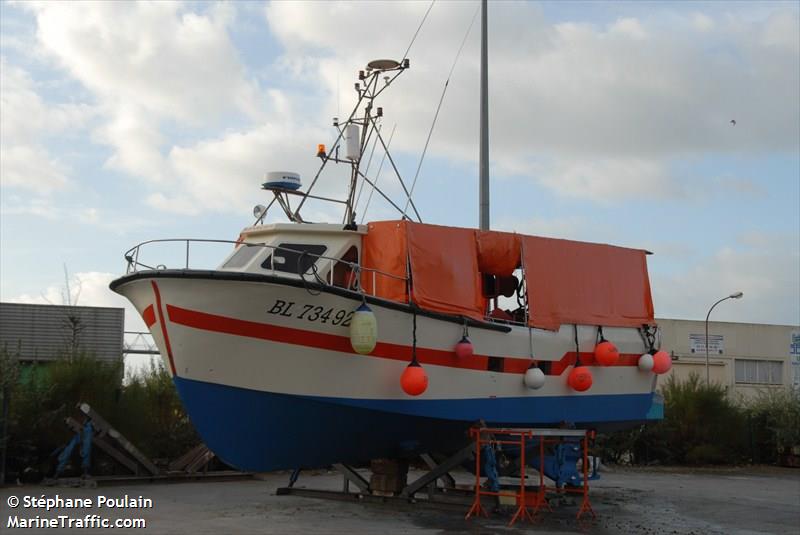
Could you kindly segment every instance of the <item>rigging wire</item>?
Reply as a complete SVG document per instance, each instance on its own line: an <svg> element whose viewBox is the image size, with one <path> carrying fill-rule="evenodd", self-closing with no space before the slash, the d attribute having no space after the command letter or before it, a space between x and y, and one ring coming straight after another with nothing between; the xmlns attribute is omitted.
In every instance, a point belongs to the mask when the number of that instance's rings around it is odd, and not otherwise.
<svg viewBox="0 0 800 535"><path fill-rule="evenodd" d="M363 212L361 222L363 223L374 192L377 186L378 181L380 177L388 152L388 148L391 144L395 131L397 125L394 123L386 148L387 150L385 150L378 169L374 183L366 202Z"/></svg>
<svg viewBox="0 0 800 535"><path fill-rule="evenodd" d="M436 1L437 0L432 0L418 27L411 40L404 54L400 59L406 59L408 54L427 18L432 8Z"/></svg>
<svg viewBox="0 0 800 535"><path fill-rule="evenodd" d="M365 175L368 175L372 160L378 141L377 135L374 140L373 144L368 160L366 168L364 172ZM360 200L364 187L365 181L362 181L356 199L354 203L353 210L356 211L359 204ZM379 132L383 125L380 123L377 127Z"/></svg>
<svg viewBox="0 0 800 535"><path fill-rule="evenodd" d="M408 199L404 209L403 215L405 216L409 206L421 168L425 156L430 142L435 125L437 121L450 80L468 38L477 16L480 6L474 12L469 26L458 50L453 63L446 79L425 144L418 165L410 190Z"/></svg>

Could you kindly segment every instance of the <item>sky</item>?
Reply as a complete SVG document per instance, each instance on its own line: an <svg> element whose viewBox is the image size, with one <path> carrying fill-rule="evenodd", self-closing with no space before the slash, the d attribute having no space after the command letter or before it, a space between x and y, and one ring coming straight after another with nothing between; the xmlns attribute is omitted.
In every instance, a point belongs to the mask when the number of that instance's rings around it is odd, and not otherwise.
<svg viewBox="0 0 800 535"><path fill-rule="evenodd" d="M5 301L126 307L126 328L143 331L141 319L107 284L125 271L124 251L154 237L233 239L253 221L252 206L270 200L259 188L266 170L294 170L308 182L317 170L316 146L334 141L333 116L346 116L355 102L355 76L371 59L402 57L431 2L0 2L0 299ZM656 317L702 319L715 300L740 290L745 297L716 307L714 320L800 325L800 17L797 2L489 2L489 85L492 228L647 249ZM475 228L478 223L479 24L473 22L478 2L437 1L408 53L411 65L382 98L384 136L394 129L391 150L406 181L414 177L448 73L454 68L413 195L424 222ZM324 176L316 193L338 195L346 189L341 169ZM214 267L230 250L210 248L193 254L194 267ZM376 197L369 206L367 221L397 218L390 206ZM308 205L307 219L340 221L341 214L320 203ZM380 182L398 203L401 189L385 169Z"/></svg>

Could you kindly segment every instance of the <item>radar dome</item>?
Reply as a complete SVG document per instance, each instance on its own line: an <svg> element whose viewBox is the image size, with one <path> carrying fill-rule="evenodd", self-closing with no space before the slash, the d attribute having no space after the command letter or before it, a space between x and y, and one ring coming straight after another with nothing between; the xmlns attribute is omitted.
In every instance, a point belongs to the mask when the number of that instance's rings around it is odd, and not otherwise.
<svg viewBox="0 0 800 535"><path fill-rule="evenodd" d="M285 171L276 171L272 172L267 172L265 176L265 181L262 186L265 189L288 190L298 190L301 186L300 176L298 173Z"/></svg>

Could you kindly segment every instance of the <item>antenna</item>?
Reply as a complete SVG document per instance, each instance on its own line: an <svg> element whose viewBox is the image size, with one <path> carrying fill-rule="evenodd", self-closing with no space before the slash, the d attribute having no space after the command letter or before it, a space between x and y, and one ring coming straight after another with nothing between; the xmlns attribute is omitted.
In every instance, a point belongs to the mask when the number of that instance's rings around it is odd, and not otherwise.
<svg viewBox="0 0 800 535"><path fill-rule="evenodd" d="M69 281L69 277L67 267L64 262L63 266L65 281L65 296L62 296L62 301L68 306L72 306L71 297L71 291Z"/></svg>
<svg viewBox="0 0 800 535"><path fill-rule="evenodd" d="M354 85L357 95L357 102L346 120L334 119L334 126L337 130L338 136L327 152L322 144L316 155L323 161L306 192L292 191L282 188L280 194L285 195L287 202L289 194L296 194L303 197L295 209L278 200L290 221L304 222L299 212L309 198L335 202L345 205L343 220L346 229L356 229L355 197L359 180L367 183L399 212L404 213L403 209L382 192L366 174L369 169L362 169L363 157L368 151L369 143L374 139L384 151L417 219L422 220L409 191L390 154L380 128L384 112L383 108L374 106L375 99L392 84L397 77L410 67L410 60L404 57L401 61L386 59L379 59L369 62L365 69L358 72L358 80ZM310 195L328 161L351 166L351 171L346 200L332 199ZM339 148L343 148L344 156L340 156Z"/></svg>

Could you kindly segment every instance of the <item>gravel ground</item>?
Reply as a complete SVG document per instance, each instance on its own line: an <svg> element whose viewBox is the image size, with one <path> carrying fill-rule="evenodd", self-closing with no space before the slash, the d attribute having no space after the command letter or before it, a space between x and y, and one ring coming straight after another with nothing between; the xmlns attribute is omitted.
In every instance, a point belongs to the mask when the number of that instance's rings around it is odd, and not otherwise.
<svg viewBox="0 0 800 535"><path fill-rule="evenodd" d="M82 519L88 514L99 514L110 519L125 518L145 518L147 529L126 531L178 534L268 533L283 534L450 534L454 533L487 534L551 533L616 534L800 534L800 470L769 467L748 467L709 470L667 469L617 469L603 473L601 480L593 482L590 496L598 518L593 521L576 522L577 503L560 504L554 512L541 514L534 525L523 522L507 529L508 516L496 514L487 519L465 521L461 511L443 511L409 505L356 503L291 496L276 496L275 490L286 484L289 474L267 474L253 480L132 485L85 489L30 486L0 488L0 533L102 533L96 529L19 529L8 526L9 518L15 515L20 519L49 518L65 515ZM95 504L98 496L152 498L153 509L62 509L49 511L9 507L9 498L55 496L91 498ZM340 476L328 473L302 474L297 485L323 489L340 489ZM470 482L470 474L456 474L459 481Z"/></svg>

